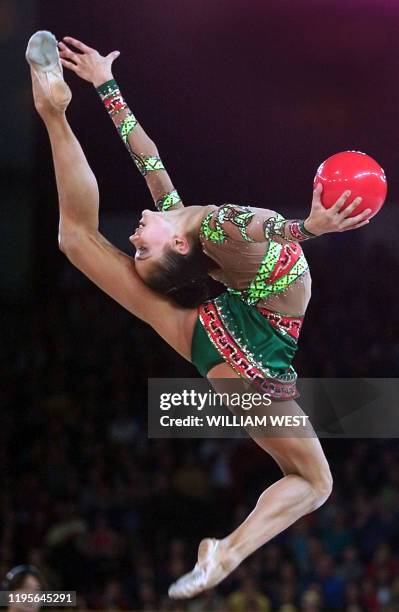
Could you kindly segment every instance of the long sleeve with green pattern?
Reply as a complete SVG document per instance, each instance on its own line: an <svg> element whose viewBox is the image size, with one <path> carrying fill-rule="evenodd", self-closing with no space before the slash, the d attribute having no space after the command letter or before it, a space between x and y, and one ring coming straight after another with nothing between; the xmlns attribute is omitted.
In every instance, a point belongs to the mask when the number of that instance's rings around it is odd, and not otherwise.
<svg viewBox="0 0 399 612"><path fill-rule="evenodd" d="M233 204L224 204L216 210L211 212L204 221L203 226L208 237L215 242L222 242L228 237L236 240L248 242L264 242L265 240L299 242L316 237L305 228L305 221L296 219L287 221L281 214L271 210Z"/></svg>
<svg viewBox="0 0 399 612"><path fill-rule="evenodd" d="M105 107L129 153L138 169L145 179L157 209L163 211L184 206L160 158L158 150L155 144L146 133L126 103L116 82L113 78L96 88L96 89Z"/></svg>

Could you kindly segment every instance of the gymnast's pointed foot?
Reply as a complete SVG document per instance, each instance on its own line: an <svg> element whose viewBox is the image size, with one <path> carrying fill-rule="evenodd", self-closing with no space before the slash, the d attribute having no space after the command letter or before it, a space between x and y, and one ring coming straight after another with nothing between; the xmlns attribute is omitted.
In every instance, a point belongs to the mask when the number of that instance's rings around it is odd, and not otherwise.
<svg viewBox="0 0 399 612"><path fill-rule="evenodd" d="M26 59L31 69L33 95L36 109L41 115L49 112L64 113L71 99L72 95L70 89L64 80L62 67L59 56L57 41L54 35L47 31L37 31L30 39L26 51Z"/></svg>
<svg viewBox="0 0 399 612"><path fill-rule="evenodd" d="M193 597L217 585L238 566L239 562L234 560L226 551L225 541L207 538L201 541L198 552L198 560L193 570L184 575L171 585L168 591L169 597L175 599L183 599Z"/></svg>

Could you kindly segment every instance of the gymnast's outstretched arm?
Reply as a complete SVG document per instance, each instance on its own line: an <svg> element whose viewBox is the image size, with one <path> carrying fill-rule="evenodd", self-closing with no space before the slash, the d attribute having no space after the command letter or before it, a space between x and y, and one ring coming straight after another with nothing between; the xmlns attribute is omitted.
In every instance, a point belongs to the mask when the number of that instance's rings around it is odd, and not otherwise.
<svg viewBox="0 0 399 612"><path fill-rule="evenodd" d="M371 209L366 209L361 213L352 217L348 217L361 202L362 198L355 198L351 204L344 208L345 203L350 196L350 191L345 191L330 209L325 209L321 201L322 186L320 182L314 190L310 214L305 220L295 219L287 220L280 214L272 210L229 204L222 205L218 210L211 213L205 223L205 235L213 236L215 240L224 235L236 240L251 242L262 242L269 240L280 242L299 242L320 236L326 233L339 232L360 228L369 222L367 218L371 214Z"/></svg>
<svg viewBox="0 0 399 612"><path fill-rule="evenodd" d="M61 61L63 65L94 85L107 111L137 167L145 179L155 204L158 210L164 210L184 206L160 158L157 147L141 126L127 105L112 74L112 63L119 56L119 52L115 51L104 57L95 50L75 39L70 37L65 37L63 42L59 43ZM72 51L65 43L76 48L78 52Z"/></svg>

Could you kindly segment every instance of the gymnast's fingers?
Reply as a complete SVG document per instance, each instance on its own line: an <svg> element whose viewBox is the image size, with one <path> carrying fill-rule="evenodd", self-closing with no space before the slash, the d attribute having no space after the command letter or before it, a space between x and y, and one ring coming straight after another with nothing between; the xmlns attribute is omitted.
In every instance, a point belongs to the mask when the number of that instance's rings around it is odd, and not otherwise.
<svg viewBox="0 0 399 612"><path fill-rule="evenodd" d="M342 220L341 226L342 230L350 229L354 229L356 227L361 223L368 221L367 216L368 218L371 212L372 212L371 209L366 209L359 214L350 218L348 218L343 221Z"/></svg>
<svg viewBox="0 0 399 612"><path fill-rule="evenodd" d="M351 194L351 190L348 190L343 193L329 210L331 215L340 212L341 209L343 205L344 205Z"/></svg>
<svg viewBox="0 0 399 612"><path fill-rule="evenodd" d="M344 229L341 231L346 231L354 229L357 229L368 224L369 223L369 219L367 219L363 221L360 223L355 224L357 225L351 225L351 226Z"/></svg>
<svg viewBox="0 0 399 612"><path fill-rule="evenodd" d="M80 67L75 64L72 62L65 59L61 57L60 59L62 66L73 71L74 72L78 74L80 71Z"/></svg>
<svg viewBox="0 0 399 612"><path fill-rule="evenodd" d="M74 47L83 53L89 53L94 51L95 50L86 45L82 42L72 37L67 36L62 39L69 44L73 45Z"/></svg>
<svg viewBox="0 0 399 612"><path fill-rule="evenodd" d="M60 56L63 60L64 59L77 63L78 63L79 59L79 55L75 53L70 49L63 43L59 41Z"/></svg>
<svg viewBox="0 0 399 612"><path fill-rule="evenodd" d="M338 213L344 218L344 219L348 217L361 202L362 201L362 197L358 197L354 199L352 203Z"/></svg>

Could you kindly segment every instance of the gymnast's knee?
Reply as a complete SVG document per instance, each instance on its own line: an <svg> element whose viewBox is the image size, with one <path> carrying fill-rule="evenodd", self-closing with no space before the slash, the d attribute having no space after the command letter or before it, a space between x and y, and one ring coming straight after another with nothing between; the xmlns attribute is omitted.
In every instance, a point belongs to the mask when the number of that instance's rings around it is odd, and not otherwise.
<svg viewBox="0 0 399 612"><path fill-rule="evenodd" d="M328 465L321 469L319 474L317 478L311 483L314 493L314 498L312 506L312 510L316 510L324 504L330 496L332 491L333 483L333 479Z"/></svg>

